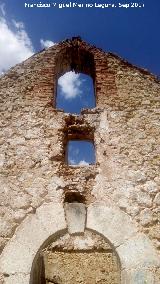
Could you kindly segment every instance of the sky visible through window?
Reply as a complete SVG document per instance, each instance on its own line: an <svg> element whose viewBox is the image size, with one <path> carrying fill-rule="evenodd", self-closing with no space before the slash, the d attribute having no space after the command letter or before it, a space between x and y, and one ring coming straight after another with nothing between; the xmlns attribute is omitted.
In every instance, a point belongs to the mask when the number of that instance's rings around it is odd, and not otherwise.
<svg viewBox="0 0 160 284"><path fill-rule="evenodd" d="M74 141L74 140L68 142L68 164L71 165L86 166L90 164L95 164L95 151L93 143L89 141Z"/></svg>
<svg viewBox="0 0 160 284"><path fill-rule="evenodd" d="M95 106L95 102L94 87L92 78L90 76L80 73L76 74L76 73L71 71L66 73L58 79L57 90L57 97L56 106L58 109L62 109L67 113L79 114L80 113L82 108L94 108Z"/></svg>
<svg viewBox="0 0 160 284"><path fill-rule="evenodd" d="M71 71L66 73L58 79L57 90L57 96L56 107L59 109L63 109L65 113L80 114L83 108L95 108L95 100L93 80L90 76L80 73L76 74L75 72ZM95 159L94 148L93 143L86 141L69 141L68 146L68 155L67 160L68 164L72 165L76 165L85 166L89 164L95 164Z"/></svg>

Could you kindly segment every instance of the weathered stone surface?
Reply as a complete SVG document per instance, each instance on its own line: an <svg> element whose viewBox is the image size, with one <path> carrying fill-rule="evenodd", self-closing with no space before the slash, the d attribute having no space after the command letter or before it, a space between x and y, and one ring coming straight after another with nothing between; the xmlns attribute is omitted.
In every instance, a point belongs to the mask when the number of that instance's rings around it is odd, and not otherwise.
<svg viewBox="0 0 160 284"><path fill-rule="evenodd" d="M159 267L160 263L160 258L159 258L153 245L151 242L144 234L138 233L117 248L117 252L121 257L121 263L122 267L129 269L136 268L144 268L155 267Z"/></svg>
<svg viewBox="0 0 160 284"><path fill-rule="evenodd" d="M73 202L75 203L66 203L65 206L65 211L66 219L68 227L68 232L71 234L75 234L84 233L86 218L86 209L84 204L80 203Z"/></svg>
<svg viewBox="0 0 160 284"><path fill-rule="evenodd" d="M151 270L140 269L136 268L138 269L128 270L123 270L122 275L122 283L125 284L158 284L158 283L155 279L155 269Z"/></svg>
<svg viewBox="0 0 160 284"><path fill-rule="evenodd" d="M137 200L139 205L143 207L151 207L152 205L152 199L146 192L140 191L139 191L137 195Z"/></svg>
<svg viewBox="0 0 160 284"><path fill-rule="evenodd" d="M37 217L43 226L46 230L48 234L48 235L52 235L54 232L58 232L60 230L65 229L67 225L66 224L64 209L62 205L63 204L54 203L46 204L48 203L44 204L39 208L37 210Z"/></svg>
<svg viewBox="0 0 160 284"><path fill-rule="evenodd" d="M97 283L106 284L119 284L120 282L119 267L115 255L113 256L111 252L96 252L89 251L91 252L57 252L51 253L45 256L44 261L45 266L46 270L45 273L47 280L51 281L47 283L53 283L55 282L69 284L75 284L75 283L79 284L83 283L92 284Z"/></svg>
<svg viewBox="0 0 160 284"><path fill-rule="evenodd" d="M0 271L8 274L23 273L27 274L30 273L33 260L36 254L45 241L55 233L66 228L66 224L64 215L64 211L62 206L58 204L45 204L38 209L36 214L32 214L26 218L18 228L14 235L14 236L5 248L1 256L0 261Z"/></svg>
<svg viewBox="0 0 160 284"><path fill-rule="evenodd" d="M70 251L95 251L93 250L100 251L110 251L112 250L114 254L114 251L112 247L103 237L98 234L88 230L86 230L85 229L84 234L78 235L71 235L68 233L53 241L47 248L47 250L45 247L44 251Z"/></svg>
<svg viewBox="0 0 160 284"><path fill-rule="evenodd" d="M151 223L152 223L153 217L152 211L149 209L148 208L144 209L142 212L141 210L140 216L140 220L142 225L145 226Z"/></svg>
<svg viewBox="0 0 160 284"><path fill-rule="evenodd" d="M76 192L82 195L85 202L89 207L87 225L107 236L114 246L124 245L127 253L129 247L136 247L135 242L125 245L138 232L143 232L152 243L158 253L160 252L159 219L159 190L160 186L159 167L159 146L160 142L159 115L159 104L160 84L158 80L148 72L132 65L113 54L107 53L87 44L78 38L63 42L37 54L11 69L5 75L0 78L1 115L0 146L0 212L1 250L5 245L4 252L11 272L25 265L25 257L31 261L36 250L42 240L36 231L35 227L43 223L44 232L40 232L42 239L51 234L53 228L59 228L51 206L47 212L45 203L63 204L67 192ZM77 72L83 72L91 76L95 83L96 107L91 110L83 110L81 115L70 115L56 109L56 79L73 68ZM68 139L76 139L88 139L94 141L96 153L96 165L81 167L71 167L65 164L66 146ZM17 256L22 251L18 242L16 256L13 242L19 232L20 227L24 233L24 254L24 258ZM90 205L96 202L102 203L105 209L91 209ZM30 229L26 230L30 217L37 209L37 218L30 223ZM33 244L37 244L37 248L31 249L31 241L26 239L32 236L31 232L36 235L33 239ZM39 207L43 208L44 219L38 209ZM17 259L17 263L11 263L11 259ZM136 250L134 261L139 254ZM13 254L8 250L8 246L13 250ZM64 217L58 211L64 222ZM26 224L25 230L22 224ZM154 258L150 259L154 262Z"/></svg>
<svg viewBox="0 0 160 284"><path fill-rule="evenodd" d="M160 206L160 191L159 193L157 193L156 197L155 195L154 203L159 206Z"/></svg>
<svg viewBox="0 0 160 284"><path fill-rule="evenodd" d="M4 220L4 218L0 218L0 237L5 237L10 236L12 232L13 226L12 224Z"/></svg>
<svg viewBox="0 0 160 284"><path fill-rule="evenodd" d="M36 178L28 188L26 188L27 193L33 196L37 197L41 196L39 197L43 197L45 196L47 192L45 188L45 183L46 183L45 179L41 178Z"/></svg>
<svg viewBox="0 0 160 284"><path fill-rule="evenodd" d="M1 273L0 275L0 283L3 284L4 284L4 277Z"/></svg>
<svg viewBox="0 0 160 284"><path fill-rule="evenodd" d="M137 233L138 229L135 224L131 221L131 218L127 214L120 210L114 207L109 207L99 204L95 204L91 206L90 206L87 211L87 222L86 227L97 231L104 235L108 240L110 240L115 247L118 246L123 243L128 239L132 237L135 233Z"/></svg>
<svg viewBox="0 0 160 284"><path fill-rule="evenodd" d="M1 253L3 249L8 241L8 239L3 237L0 237L0 251Z"/></svg>
<svg viewBox="0 0 160 284"><path fill-rule="evenodd" d="M13 196L13 201L12 199L11 207L12 209L23 208L28 208L30 205L30 196L24 193L23 195L21 192L21 194L17 196Z"/></svg>
<svg viewBox="0 0 160 284"><path fill-rule="evenodd" d="M20 284L27 284L29 283L30 275L28 274L29 275L23 274L14 274L16 275L12 275L8 277L5 277L4 280L4 284L11 284L15 283Z"/></svg>
<svg viewBox="0 0 160 284"><path fill-rule="evenodd" d="M145 184L144 189L151 194L155 194L154 193L158 192L158 186L155 181L147 181Z"/></svg>

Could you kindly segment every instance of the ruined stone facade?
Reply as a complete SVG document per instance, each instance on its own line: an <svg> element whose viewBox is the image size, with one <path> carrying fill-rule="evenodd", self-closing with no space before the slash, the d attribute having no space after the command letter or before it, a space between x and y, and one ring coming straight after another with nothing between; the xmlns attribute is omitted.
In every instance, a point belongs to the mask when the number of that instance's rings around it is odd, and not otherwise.
<svg viewBox="0 0 160 284"><path fill-rule="evenodd" d="M1 146L0 161L1 176L0 211L0 246L1 250L0 265L0 283L10 284L79 283L89 284L93 283L104 284L160 284L160 177L159 173L160 165L160 132L159 113L160 83L155 77L145 70L136 67L110 53L106 53L84 42L79 38L73 38L36 54L21 64L17 65L0 78L1 121L0 142ZM93 78L95 88L96 108L82 110L81 115L72 115L56 109L56 90L58 77L71 70L88 74ZM88 139L94 143L96 155L96 165L70 167L66 162L65 157L67 141L75 139Z"/></svg>

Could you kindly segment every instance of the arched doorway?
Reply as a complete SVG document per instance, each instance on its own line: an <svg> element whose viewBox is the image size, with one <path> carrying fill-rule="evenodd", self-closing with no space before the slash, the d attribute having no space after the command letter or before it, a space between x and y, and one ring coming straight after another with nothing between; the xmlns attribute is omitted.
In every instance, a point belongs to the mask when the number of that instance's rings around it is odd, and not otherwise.
<svg viewBox="0 0 160 284"><path fill-rule="evenodd" d="M111 247L114 253L116 250L117 262L120 258L121 270L121 284L130 284L153 283L159 283L158 271L160 264L159 257L150 240L144 234L139 232L138 228L128 215L117 208L98 203L88 206L86 213L86 220L83 232L81 227L77 226L80 230L76 230L77 234L77 237L81 236L87 231L95 232L96 235L100 235L105 242L109 244L112 243ZM54 240L58 240L70 231L72 227L70 223L74 219L78 225L78 219L72 218L66 220L63 204L53 203L47 203L40 206L34 214L31 214L22 222L17 230L2 252L0 259L0 278L4 284L12 283L21 284L34 284L33 280L35 271L35 266L42 250L46 248L54 242ZM83 237L79 243L83 244ZM42 273L43 274L44 269L41 269ZM101 284L104 282L96 282ZM99 265L98 261L95 262Z"/></svg>
<svg viewBox="0 0 160 284"><path fill-rule="evenodd" d="M121 272L119 259L113 247L103 237L96 233L89 230L85 230L84 234L80 235L71 235L67 233L57 239L54 239L48 246L44 248L40 251L36 262L33 269L33 277L32 284L78 284L120 284L120 276Z"/></svg>

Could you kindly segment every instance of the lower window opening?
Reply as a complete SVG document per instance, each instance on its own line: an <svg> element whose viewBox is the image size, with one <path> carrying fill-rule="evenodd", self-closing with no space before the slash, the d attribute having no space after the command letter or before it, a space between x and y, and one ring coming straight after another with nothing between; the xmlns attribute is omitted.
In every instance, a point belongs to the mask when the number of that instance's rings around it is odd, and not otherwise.
<svg viewBox="0 0 160 284"><path fill-rule="evenodd" d="M68 142L67 149L67 163L68 165L77 166L86 166L95 164L95 150L94 145L92 141L84 141L72 140Z"/></svg>

